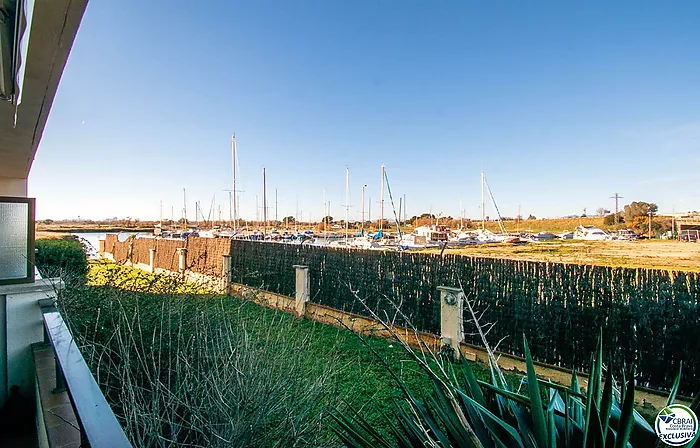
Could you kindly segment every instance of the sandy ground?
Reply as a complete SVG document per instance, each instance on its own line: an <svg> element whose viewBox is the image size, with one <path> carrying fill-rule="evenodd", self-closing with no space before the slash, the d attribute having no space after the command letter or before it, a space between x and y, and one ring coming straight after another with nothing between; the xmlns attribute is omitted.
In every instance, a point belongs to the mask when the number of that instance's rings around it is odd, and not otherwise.
<svg viewBox="0 0 700 448"><path fill-rule="evenodd" d="M456 253L468 255L527 260L612 266L652 268L700 272L700 244L675 241L656 240L648 241L583 241L569 240L518 245L499 244L475 246L456 249L447 249L445 253Z"/></svg>

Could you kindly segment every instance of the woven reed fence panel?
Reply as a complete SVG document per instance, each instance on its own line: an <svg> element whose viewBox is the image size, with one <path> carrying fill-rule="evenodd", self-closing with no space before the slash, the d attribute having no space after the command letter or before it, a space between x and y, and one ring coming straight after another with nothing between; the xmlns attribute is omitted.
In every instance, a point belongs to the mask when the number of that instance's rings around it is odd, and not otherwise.
<svg viewBox="0 0 700 448"><path fill-rule="evenodd" d="M155 248L154 267L171 271L176 272L179 270L179 258L178 249L185 247L187 241L164 239L157 240L150 240Z"/></svg>
<svg viewBox="0 0 700 448"><path fill-rule="evenodd" d="M229 239L220 239L191 237L186 240L178 240L147 238L129 238L125 241L119 241L116 234L107 234L105 241L105 250L113 254L116 262L121 263L128 261L135 263L150 264L150 249L155 249L154 267L175 272L179 271L179 260L178 249L187 248L187 269L197 273L214 276L220 276L222 272L223 255L228 255L231 248Z"/></svg>
<svg viewBox="0 0 700 448"><path fill-rule="evenodd" d="M334 308L366 315L370 314L356 299L355 294L363 299L372 310L400 325L407 323L395 314L394 302L418 329L439 334L439 285L462 286L483 324L495 324L487 336L492 346L500 340L499 350L522 356L522 334L527 336L533 356L540 361L572 369L587 370L590 356L594 351L599 332L603 331L605 355L616 368L635 362L641 385L652 387L670 387L682 359L683 367L682 393L693 394L700 390L700 277L697 273L671 272L662 270L617 268L457 256L383 251L352 251L306 246L240 241L231 241L233 281L293 297L295 293L294 265L308 265L310 273L311 300ZM465 310L464 322L467 342L483 345L476 333L469 311Z"/></svg>

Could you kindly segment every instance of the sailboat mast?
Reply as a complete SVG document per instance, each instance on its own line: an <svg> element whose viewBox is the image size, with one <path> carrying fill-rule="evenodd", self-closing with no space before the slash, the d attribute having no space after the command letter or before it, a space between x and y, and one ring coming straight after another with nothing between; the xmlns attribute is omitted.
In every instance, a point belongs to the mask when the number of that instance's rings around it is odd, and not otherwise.
<svg viewBox="0 0 700 448"><path fill-rule="evenodd" d="M187 189L183 188L183 207L184 227L186 230L187 226L187 214L186 195L186 190Z"/></svg>
<svg viewBox="0 0 700 448"><path fill-rule="evenodd" d="M405 224L407 220L406 203L406 196L404 193L403 200L403 205L404 217L404 222Z"/></svg>
<svg viewBox="0 0 700 448"><path fill-rule="evenodd" d="M347 165L346 167L346 203L345 224L346 230L345 234L346 246L347 246L349 227L349 169Z"/></svg>
<svg viewBox="0 0 700 448"><path fill-rule="evenodd" d="M262 171L263 183L263 214L264 228L263 235L267 234L266 233L267 227L267 210L266 189L266 171L264 167L263 167Z"/></svg>
<svg viewBox="0 0 700 448"><path fill-rule="evenodd" d="M399 225L400 225L403 215L402 204L403 206L403 198L401 197L399 197L399 208L398 215Z"/></svg>
<svg viewBox="0 0 700 448"><path fill-rule="evenodd" d="M362 234L364 235L365 214L365 187L368 185L363 185L362 190L361 199L362 203L362 207L361 220L362 220L361 224Z"/></svg>
<svg viewBox="0 0 700 448"><path fill-rule="evenodd" d="M381 182L381 197L380 201L381 205L380 206L381 210L380 215L380 230L383 230L384 210L384 199L385 171L385 167L383 163L381 166L381 173L382 177Z"/></svg>
<svg viewBox="0 0 700 448"><path fill-rule="evenodd" d="M481 173L481 201L482 223L482 230L485 230L485 213L484 186L484 180L485 178L483 170Z"/></svg>
<svg viewBox="0 0 700 448"><path fill-rule="evenodd" d="M232 213L233 221L233 229L235 234L237 227L237 208L236 185L236 160L237 154L236 149L235 132L232 136L232 190L233 209Z"/></svg>
<svg viewBox="0 0 700 448"><path fill-rule="evenodd" d="M233 192L229 191L229 205L230 209L229 218L229 225L235 227L233 223Z"/></svg>
<svg viewBox="0 0 700 448"><path fill-rule="evenodd" d="M460 230L464 229L463 228L463 217L464 213L463 206L463 201L460 197Z"/></svg>

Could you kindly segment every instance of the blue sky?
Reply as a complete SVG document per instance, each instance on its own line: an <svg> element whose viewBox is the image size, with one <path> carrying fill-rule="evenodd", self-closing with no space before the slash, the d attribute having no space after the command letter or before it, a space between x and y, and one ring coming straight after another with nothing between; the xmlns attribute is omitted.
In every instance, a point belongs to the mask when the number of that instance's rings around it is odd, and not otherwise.
<svg viewBox="0 0 700 448"><path fill-rule="evenodd" d="M231 170L230 134L236 132L239 152L241 216L253 219L256 214L256 195L262 196L262 167L267 167L269 215L274 217L274 190L278 190L278 217L295 214L297 196L304 219L322 217L324 187L335 218L345 217L345 166L350 166L350 219L360 218L362 184L377 218L381 163L385 163L394 199L406 193L409 216L430 211L458 217L461 198L467 216L480 217L480 171L485 171L502 214L560 216L613 207L612 193L619 192L625 199L657 202L662 212L700 210L700 2L629 1L625 2L493 2L388 0L366 1L333 0L193 2L124 0L117 2L90 2L67 65L30 176L30 195L37 197L37 218L83 218L131 217L158 219L161 200L165 216L182 216L182 189L186 187L190 220L198 199L207 213L214 196L227 217ZM494 216L493 207L487 203L486 214Z"/></svg>

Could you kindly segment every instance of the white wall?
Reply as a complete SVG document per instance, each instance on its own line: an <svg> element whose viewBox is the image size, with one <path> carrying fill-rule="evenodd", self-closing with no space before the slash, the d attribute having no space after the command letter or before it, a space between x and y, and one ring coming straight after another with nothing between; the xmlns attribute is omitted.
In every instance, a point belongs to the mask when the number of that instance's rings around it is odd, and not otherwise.
<svg viewBox="0 0 700 448"><path fill-rule="evenodd" d="M27 179L18 178L0 177L0 196L21 197L27 197Z"/></svg>
<svg viewBox="0 0 700 448"><path fill-rule="evenodd" d="M31 348L31 344L43 341L43 320L39 300L56 297L56 289L62 286L60 279L40 279L33 283L0 286L0 407L4 404L11 386L17 384L24 395L31 398L34 392L34 378L35 374Z"/></svg>

